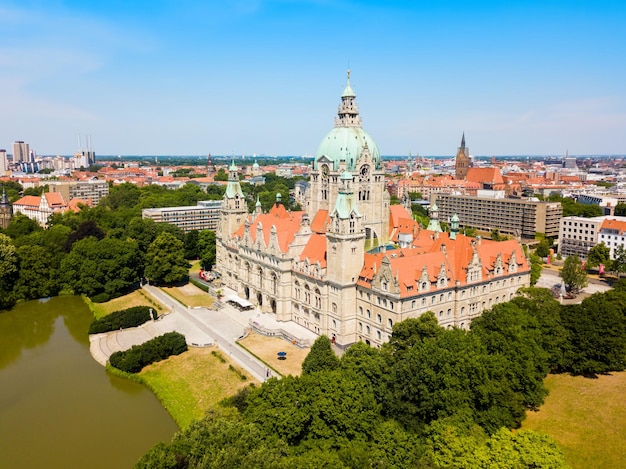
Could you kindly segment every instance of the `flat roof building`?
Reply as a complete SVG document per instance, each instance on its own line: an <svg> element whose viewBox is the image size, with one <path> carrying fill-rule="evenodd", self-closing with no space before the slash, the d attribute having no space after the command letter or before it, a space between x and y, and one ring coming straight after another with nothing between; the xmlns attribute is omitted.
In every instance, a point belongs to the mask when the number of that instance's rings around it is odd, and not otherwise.
<svg viewBox="0 0 626 469"><path fill-rule="evenodd" d="M529 239L535 237L536 233L542 233L547 237L556 238L559 234L559 225L562 215L562 205L558 202L547 202L530 199L522 199L504 198L499 191L479 191L477 196L454 194L436 194L432 196L438 207L440 220L450 219L453 215L457 215L461 226L474 228L478 230L490 232L497 228L501 233Z"/></svg>
<svg viewBox="0 0 626 469"><path fill-rule="evenodd" d="M199 231L204 230L216 230L219 222L222 200L208 200L204 201L199 201L196 206L165 207L161 208L150 208L142 210L142 218L149 218L158 223L168 223L176 226L182 229L186 233L195 230Z"/></svg>

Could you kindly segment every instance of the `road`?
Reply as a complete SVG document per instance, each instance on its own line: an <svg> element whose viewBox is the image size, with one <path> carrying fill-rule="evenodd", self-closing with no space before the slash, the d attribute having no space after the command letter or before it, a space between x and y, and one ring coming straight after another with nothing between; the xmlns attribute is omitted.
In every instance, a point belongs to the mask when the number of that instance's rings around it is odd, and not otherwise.
<svg viewBox="0 0 626 469"><path fill-rule="evenodd" d="M104 365L110 354L118 350L124 350L167 332L175 331L185 335L188 344L194 346L205 346L215 344L234 362L239 365L262 383L271 376L266 365L237 344L237 340L244 336L248 324L245 318L206 308L190 308L181 304L158 288L150 285L143 285L143 290L157 300L172 312L155 321L150 321L139 327L90 336L90 350L95 360Z"/></svg>

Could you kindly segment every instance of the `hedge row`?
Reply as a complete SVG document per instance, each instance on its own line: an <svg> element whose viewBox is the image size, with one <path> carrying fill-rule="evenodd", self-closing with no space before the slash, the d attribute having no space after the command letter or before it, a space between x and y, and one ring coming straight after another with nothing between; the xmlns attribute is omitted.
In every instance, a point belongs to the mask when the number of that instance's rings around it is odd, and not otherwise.
<svg viewBox="0 0 626 469"><path fill-rule="evenodd" d="M130 373L136 373L142 370L142 368L150 364L167 358L173 355L179 355L187 350L187 346L185 338L182 334L175 332L171 332L155 338L141 345L137 345L128 350L115 352L111 355L109 361L112 366L123 371Z"/></svg>
<svg viewBox="0 0 626 469"><path fill-rule="evenodd" d="M89 334L108 332L122 328L136 327L146 322L151 319L150 309L153 309L156 319L156 310L148 306L136 306L124 310L116 311L102 318L94 320L89 327Z"/></svg>

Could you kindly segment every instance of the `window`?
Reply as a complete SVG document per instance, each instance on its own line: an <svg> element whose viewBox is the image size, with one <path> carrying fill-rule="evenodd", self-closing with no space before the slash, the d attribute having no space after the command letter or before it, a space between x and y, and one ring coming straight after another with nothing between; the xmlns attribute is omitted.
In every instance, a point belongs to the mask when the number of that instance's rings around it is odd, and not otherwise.
<svg viewBox="0 0 626 469"><path fill-rule="evenodd" d="M392 319L388 319L388 325L391 329L393 326L393 321Z"/></svg>
<svg viewBox="0 0 626 469"><path fill-rule="evenodd" d="M377 320L379 324L382 323L382 318L381 314L377 314Z"/></svg>
<svg viewBox="0 0 626 469"><path fill-rule="evenodd" d="M368 308L366 311L367 318L371 318L371 312Z"/></svg>

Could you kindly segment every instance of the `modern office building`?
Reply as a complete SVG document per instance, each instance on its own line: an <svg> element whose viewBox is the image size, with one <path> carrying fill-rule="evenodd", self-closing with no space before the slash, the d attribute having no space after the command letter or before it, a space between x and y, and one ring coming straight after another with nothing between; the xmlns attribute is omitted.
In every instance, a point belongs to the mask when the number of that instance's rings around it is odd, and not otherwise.
<svg viewBox="0 0 626 469"><path fill-rule="evenodd" d="M142 217L151 219L158 223L168 223L179 227L186 233L195 230L199 231L204 230L211 230L215 231L218 227L222 202L221 200L208 200L206 201L199 201L196 206L167 207L161 208L150 208L142 210Z"/></svg>
<svg viewBox="0 0 626 469"><path fill-rule="evenodd" d="M461 227L469 227L488 232L498 229L501 233L528 239L534 239L537 233L542 233L547 237L557 238L559 231L559 225L562 214L562 205L558 202L546 202L533 199L521 199L505 198L503 191L478 191L476 196L453 194L435 194L431 200L438 206L441 220L446 220L457 214Z"/></svg>

